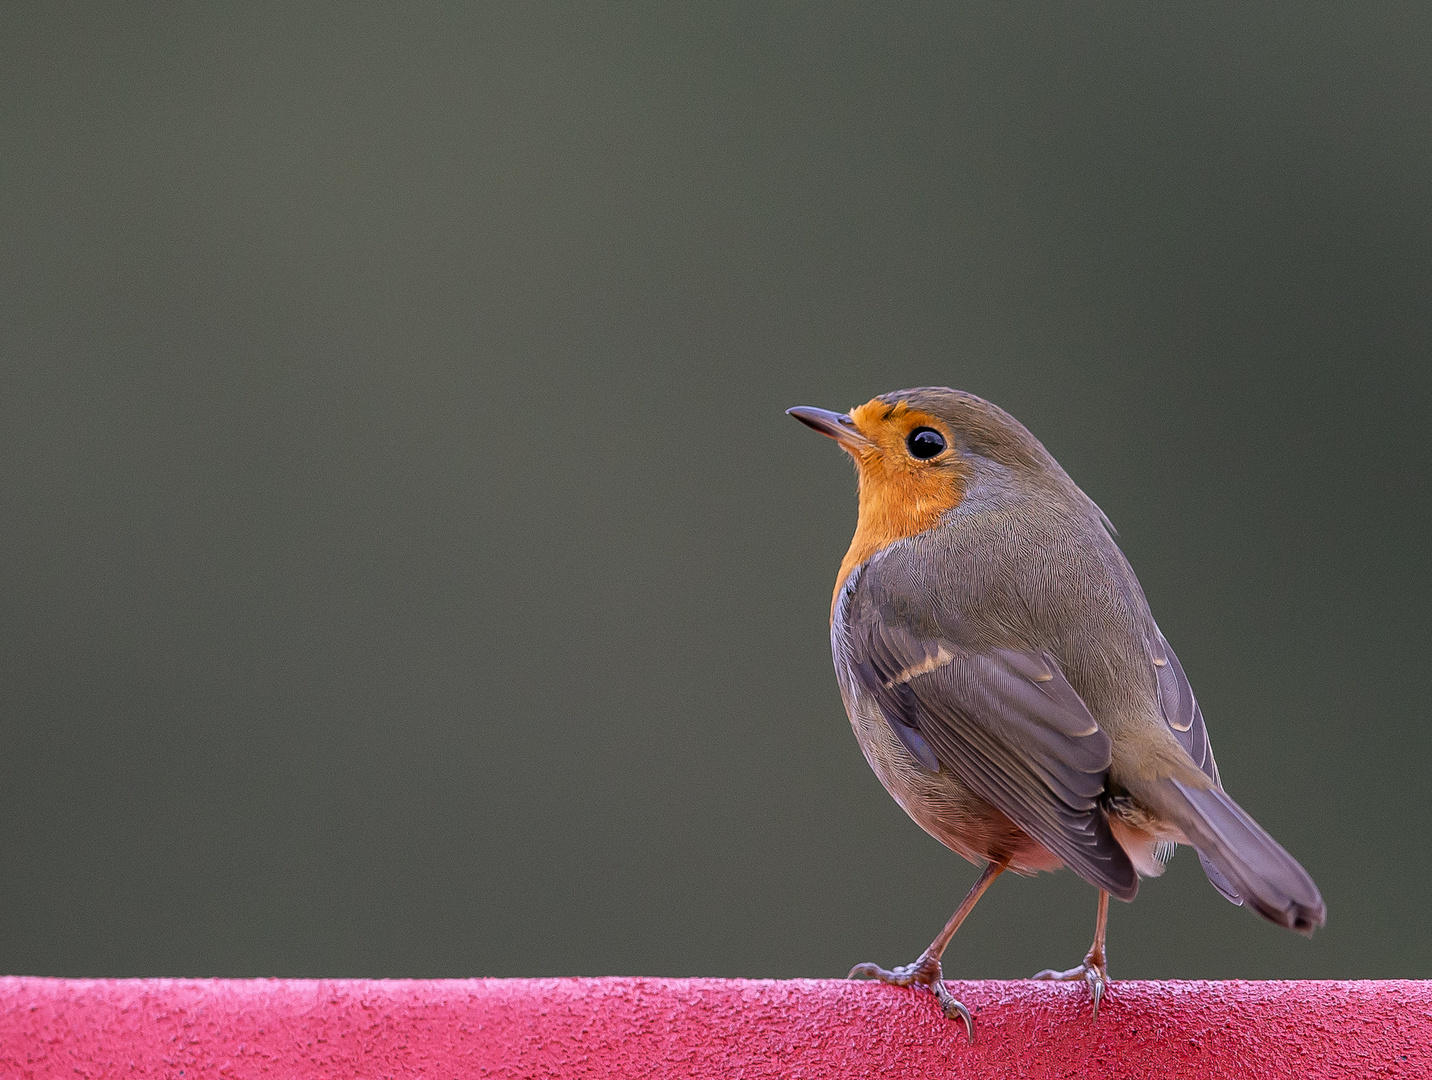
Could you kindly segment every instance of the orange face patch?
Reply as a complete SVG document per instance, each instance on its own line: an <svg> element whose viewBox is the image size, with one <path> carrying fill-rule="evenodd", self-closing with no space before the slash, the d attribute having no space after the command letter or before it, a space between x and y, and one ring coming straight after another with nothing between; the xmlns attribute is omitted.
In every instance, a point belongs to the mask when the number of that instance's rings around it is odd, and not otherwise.
<svg viewBox="0 0 1432 1080"><path fill-rule="evenodd" d="M841 565L835 588L836 597L851 572L879 551L893 543L932 528L943 514L960 503L970 470L957 453L948 425L932 414L911 408L903 402L891 405L876 398L850 411L850 417L869 445L842 444L856 461L859 487L858 523L849 549ZM947 449L935 456L921 461L910 452L907 439L918 428L930 428L942 434Z"/></svg>

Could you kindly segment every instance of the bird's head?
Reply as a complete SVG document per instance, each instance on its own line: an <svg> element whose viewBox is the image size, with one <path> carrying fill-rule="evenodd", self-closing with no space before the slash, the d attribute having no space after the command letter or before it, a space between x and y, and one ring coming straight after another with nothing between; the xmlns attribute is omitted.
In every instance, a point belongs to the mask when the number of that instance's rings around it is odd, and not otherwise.
<svg viewBox="0 0 1432 1080"><path fill-rule="evenodd" d="M925 387L887 393L844 413L803 406L787 409L788 414L836 441L855 460L859 486L859 517L856 533L837 582L837 590L850 571L889 544L932 528L944 514L961 503L982 459L1025 474L1064 474L1043 447L1014 417L979 397L949 388Z"/></svg>

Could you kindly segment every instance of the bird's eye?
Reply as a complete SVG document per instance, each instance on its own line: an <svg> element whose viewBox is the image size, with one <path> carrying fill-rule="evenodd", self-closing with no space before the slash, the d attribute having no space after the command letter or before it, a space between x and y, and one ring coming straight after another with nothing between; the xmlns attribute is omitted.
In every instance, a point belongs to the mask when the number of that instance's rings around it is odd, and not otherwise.
<svg viewBox="0 0 1432 1080"><path fill-rule="evenodd" d="M907 447L913 457L923 460L933 458L942 452L946 447L946 439L937 431L927 427L920 427L912 431L907 438Z"/></svg>

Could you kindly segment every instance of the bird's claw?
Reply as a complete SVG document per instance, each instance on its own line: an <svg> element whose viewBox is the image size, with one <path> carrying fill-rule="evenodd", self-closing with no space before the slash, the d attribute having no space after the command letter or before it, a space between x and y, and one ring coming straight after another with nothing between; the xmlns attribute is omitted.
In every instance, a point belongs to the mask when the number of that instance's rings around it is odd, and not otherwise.
<svg viewBox="0 0 1432 1080"><path fill-rule="evenodd" d="M939 962L922 956L919 961L890 970L869 962L858 964L849 973L848 978L866 976L888 984L907 987L917 985L932 985L941 978L942 972Z"/></svg>
<svg viewBox="0 0 1432 1080"><path fill-rule="evenodd" d="M1037 980L1056 981L1084 981L1089 985L1093 1003L1092 1016L1093 1020L1097 1020L1100 1005L1107 988L1109 979L1104 959L1091 954L1078 967L1062 971L1047 968L1032 977Z"/></svg>
<svg viewBox="0 0 1432 1080"><path fill-rule="evenodd" d="M940 1004L943 1013L948 1020L960 1019L963 1023L967 1034L967 1040L972 1045L974 1041L973 1020L969 1009L952 994L942 979L938 979L929 985Z"/></svg>
<svg viewBox="0 0 1432 1080"><path fill-rule="evenodd" d="M849 973L848 978L866 976L888 984L907 987L921 985L928 987L936 998L946 1019L963 1021L970 1044L974 1041L973 1022L971 1014L967 1007L955 997L944 983L941 965L938 959L926 953L913 963L890 970L869 962L858 964Z"/></svg>

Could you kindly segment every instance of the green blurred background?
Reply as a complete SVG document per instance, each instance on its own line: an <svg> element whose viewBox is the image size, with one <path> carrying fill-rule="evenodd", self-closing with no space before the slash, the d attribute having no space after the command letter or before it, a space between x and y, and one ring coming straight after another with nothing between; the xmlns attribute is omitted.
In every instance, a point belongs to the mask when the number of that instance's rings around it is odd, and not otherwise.
<svg viewBox="0 0 1432 1080"><path fill-rule="evenodd" d="M1228 789L1313 872L1329 903L1329 926L1309 943L1223 902L1188 851L1110 920L1116 977L1432 977L1428 900L1428 413L1432 400L1432 9L1423 4L90 5L14 4L0 14L0 574L0 972L28 974L426 976L593 974L838 976L856 961L908 962L942 924L976 873L909 823L865 766L841 709L826 639L830 585L854 523L853 473L836 448L782 415L794 403L844 408L903 385L949 384L988 396L1024 420L1109 514L1202 701ZM947 954L951 976L1018 976L1079 961L1093 926L1094 890L1067 874L998 881Z"/></svg>

